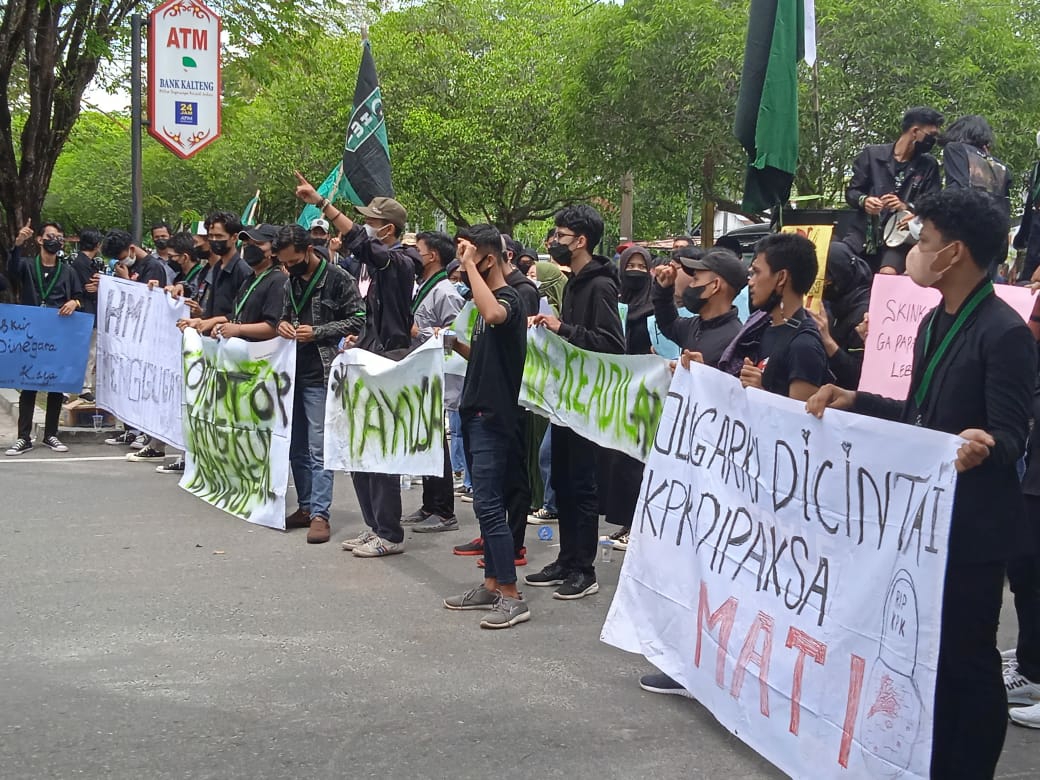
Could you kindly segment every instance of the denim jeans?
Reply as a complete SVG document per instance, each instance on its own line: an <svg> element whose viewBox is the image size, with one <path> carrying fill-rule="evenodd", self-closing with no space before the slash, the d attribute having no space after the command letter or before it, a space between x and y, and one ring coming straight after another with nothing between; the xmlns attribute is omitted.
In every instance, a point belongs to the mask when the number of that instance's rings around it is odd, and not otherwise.
<svg viewBox="0 0 1040 780"><path fill-rule="evenodd" d="M517 580L514 556L514 542L507 522L504 498L509 450L515 433L496 418L478 414L463 420L465 454L473 482L473 505L484 542L485 576L496 580L500 585L512 585Z"/></svg>
<svg viewBox="0 0 1040 780"><path fill-rule="evenodd" d="M312 516L320 516L329 520L334 478L333 472L324 469L324 429L326 398L326 389L320 386L308 387L296 386L294 394L294 404L289 458L300 509L306 511Z"/></svg>
<svg viewBox="0 0 1040 780"><path fill-rule="evenodd" d="M550 477L551 467L551 438L552 426L550 425L546 430L539 451L539 467L541 472L544 488L544 495L543 508L550 512L556 513L557 511L555 492L552 486Z"/></svg>
<svg viewBox="0 0 1040 780"><path fill-rule="evenodd" d="M465 455L463 439L461 415L458 411L448 411L448 417L450 438L449 442L450 448L450 459L453 472L462 472L464 476L463 485L472 489L472 483Z"/></svg>

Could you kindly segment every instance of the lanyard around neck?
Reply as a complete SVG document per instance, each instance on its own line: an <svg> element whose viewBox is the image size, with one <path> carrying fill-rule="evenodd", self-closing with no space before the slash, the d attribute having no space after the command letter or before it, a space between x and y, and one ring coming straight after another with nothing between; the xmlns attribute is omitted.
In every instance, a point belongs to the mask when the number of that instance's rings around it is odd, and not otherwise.
<svg viewBox="0 0 1040 780"><path fill-rule="evenodd" d="M914 393L914 400L919 410L927 396L935 371L967 319L987 296L994 294L994 289L991 281L987 281L971 298L958 314L950 329L938 346L934 354L928 363L920 385ZM937 309L929 323L926 333L923 356L927 356L931 344L935 322L939 314Z"/></svg>
<svg viewBox="0 0 1040 780"><path fill-rule="evenodd" d="M237 323L241 312L249 298L255 289L260 283L264 279L277 269L273 267L268 269L258 276L249 287L240 301L235 304L234 313L234 318Z"/></svg>
<svg viewBox="0 0 1040 780"><path fill-rule="evenodd" d="M45 304L56 284L61 274L61 265L60 261L56 263L54 274L48 286L44 290L43 273L43 268L39 254L36 258L37 283L40 296L40 304Z"/></svg>
<svg viewBox="0 0 1040 780"><path fill-rule="evenodd" d="M442 269L437 272L422 284L417 293L411 307L413 315L417 310L422 302L436 284L441 281L447 279L446 271Z"/></svg>
<svg viewBox="0 0 1040 780"><path fill-rule="evenodd" d="M299 303L297 303L292 282L290 282L289 289L290 304L298 318L300 313L310 299L318 282L323 275L326 269L327 261L322 259L318 268L305 290Z"/></svg>

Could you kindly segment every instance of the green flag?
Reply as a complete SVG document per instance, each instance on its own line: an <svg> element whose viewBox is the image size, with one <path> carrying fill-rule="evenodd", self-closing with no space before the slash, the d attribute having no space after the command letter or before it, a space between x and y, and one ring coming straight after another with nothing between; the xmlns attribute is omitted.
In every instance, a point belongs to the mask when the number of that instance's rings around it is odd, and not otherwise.
<svg viewBox="0 0 1040 780"><path fill-rule="evenodd" d="M256 213L260 200L260 190L257 190L255 195L247 204L242 214L240 222L244 226L250 226L254 224Z"/></svg>
<svg viewBox="0 0 1040 780"><path fill-rule="evenodd" d="M316 188L319 195L332 201L345 198L356 205L362 205L352 198L343 186L344 178L342 172L342 164L338 162L320 186ZM316 205L306 204L296 222L308 230L311 222L315 219L322 217L321 211Z"/></svg>
<svg viewBox="0 0 1040 780"><path fill-rule="evenodd" d="M734 133L748 154L748 162L743 203L744 211L755 212L783 205L789 198L798 156L798 97L797 64L804 52L807 4L811 15L813 0L751 0L747 40L735 121Z"/></svg>

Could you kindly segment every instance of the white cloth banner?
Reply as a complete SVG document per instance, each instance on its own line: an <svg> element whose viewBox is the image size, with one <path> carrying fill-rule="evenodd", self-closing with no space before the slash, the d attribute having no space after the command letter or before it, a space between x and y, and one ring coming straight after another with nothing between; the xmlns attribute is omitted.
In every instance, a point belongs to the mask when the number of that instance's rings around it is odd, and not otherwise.
<svg viewBox="0 0 1040 780"><path fill-rule="evenodd" d="M928 778L944 571L955 482L954 461L960 438L933 431L831 410L820 421L804 412L804 404L758 390L743 390L735 378L698 364L676 371L646 469L619 584L602 633L604 642L642 655L689 690L727 728L792 777Z"/></svg>
<svg viewBox="0 0 1040 780"><path fill-rule="evenodd" d="M325 468L345 471L440 476L444 470L444 353L442 340L439 336L428 340L399 362L359 349L352 349L338 355L332 365L327 400L325 424Z"/></svg>
<svg viewBox="0 0 1040 780"><path fill-rule="evenodd" d="M296 357L296 342L280 338L259 342L247 342L237 338L217 340L199 335L194 329L186 329L183 338L185 471L179 486L203 500L235 516L255 524L284 529Z"/></svg>
<svg viewBox="0 0 1040 780"><path fill-rule="evenodd" d="M96 393L97 405L111 412L128 425L179 449L184 449L182 418L183 374L181 356L181 333L176 327L177 319L189 316L186 305L158 289L149 289L145 284L101 275L98 293L96 362Z"/></svg>
<svg viewBox="0 0 1040 780"><path fill-rule="evenodd" d="M654 355L636 356L604 354L579 349L541 326L528 329L527 352L519 401L520 405L549 419L555 424L570 428L583 437L607 448L621 451L641 461L645 461L661 414L671 378L667 361Z"/></svg>

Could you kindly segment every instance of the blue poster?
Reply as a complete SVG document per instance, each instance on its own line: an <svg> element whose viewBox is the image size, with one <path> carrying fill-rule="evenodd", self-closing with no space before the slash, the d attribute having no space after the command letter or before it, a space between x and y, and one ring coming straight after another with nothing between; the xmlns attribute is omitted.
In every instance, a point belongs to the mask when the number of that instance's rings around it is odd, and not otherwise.
<svg viewBox="0 0 1040 780"><path fill-rule="evenodd" d="M21 390L37 390L49 392L78 393L82 388L94 319L92 315L77 312L65 317L59 316L58 309L18 305L0 304L0 387Z"/></svg>

